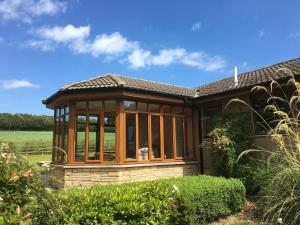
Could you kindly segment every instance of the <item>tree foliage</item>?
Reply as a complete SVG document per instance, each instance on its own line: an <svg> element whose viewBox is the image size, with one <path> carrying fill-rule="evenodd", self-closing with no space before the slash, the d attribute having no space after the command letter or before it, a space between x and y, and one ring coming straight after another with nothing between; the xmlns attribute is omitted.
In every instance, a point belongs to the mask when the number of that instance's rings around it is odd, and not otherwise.
<svg viewBox="0 0 300 225"><path fill-rule="evenodd" d="M20 130L29 131L27 130L34 131L49 131L53 129L54 122L52 116L41 115L21 114L0 113L0 130Z"/></svg>

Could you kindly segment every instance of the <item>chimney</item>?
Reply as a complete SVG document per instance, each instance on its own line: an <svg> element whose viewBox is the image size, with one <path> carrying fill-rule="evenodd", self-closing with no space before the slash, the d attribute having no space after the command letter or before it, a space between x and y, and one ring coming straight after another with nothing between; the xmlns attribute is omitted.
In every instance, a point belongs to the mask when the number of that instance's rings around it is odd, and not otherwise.
<svg viewBox="0 0 300 225"><path fill-rule="evenodd" d="M234 66L234 86L237 86L238 84L238 71L237 66Z"/></svg>

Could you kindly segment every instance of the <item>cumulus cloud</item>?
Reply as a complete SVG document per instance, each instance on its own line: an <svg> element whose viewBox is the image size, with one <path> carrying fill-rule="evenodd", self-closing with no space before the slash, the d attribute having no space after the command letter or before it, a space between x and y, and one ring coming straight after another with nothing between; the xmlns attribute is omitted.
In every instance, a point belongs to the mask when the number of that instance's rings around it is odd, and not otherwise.
<svg viewBox="0 0 300 225"><path fill-rule="evenodd" d="M67 6L66 2L64 2L56 0L4 0L0 2L0 17L4 20L10 20L19 21L27 23L31 23L33 19L33 18L44 15L49 15L51 16L56 14L60 12L65 12L67 7Z"/></svg>
<svg viewBox="0 0 300 225"><path fill-rule="evenodd" d="M196 32L200 30L202 26L202 23L201 22L197 22L193 24L191 30L194 32Z"/></svg>
<svg viewBox="0 0 300 225"><path fill-rule="evenodd" d="M167 66L171 64L181 64L187 66L196 68L205 71L218 71L226 66L225 60L219 56L211 56L207 53L195 51L196 52L190 52L184 48L172 48L159 50L157 54L154 53L149 50L143 49L138 41L131 41L123 35L118 32L116 32L109 34L100 34L93 38L90 37L91 30L89 25L76 27L70 24L64 27L59 26L49 27L43 27L38 29L33 32L37 37L39 39L27 41L24 46L30 47L44 51L51 51L60 46L66 46L76 53L81 53L90 54L95 57L103 56L107 60L112 60L117 59L121 62L125 62L129 63L130 67L136 69L148 66Z"/></svg>
<svg viewBox="0 0 300 225"><path fill-rule="evenodd" d="M11 89L24 88L39 88L40 86L36 84L34 84L26 80L3 80L5 81L0 81L0 87L7 90Z"/></svg>

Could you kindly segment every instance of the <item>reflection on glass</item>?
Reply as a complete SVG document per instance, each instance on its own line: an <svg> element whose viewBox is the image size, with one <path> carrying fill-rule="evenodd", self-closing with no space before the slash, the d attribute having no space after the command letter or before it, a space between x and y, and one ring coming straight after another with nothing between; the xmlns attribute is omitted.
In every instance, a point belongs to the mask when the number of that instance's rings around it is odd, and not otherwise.
<svg viewBox="0 0 300 225"><path fill-rule="evenodd" d="M108 161L115 160L115 142L116 134L115 119L115 115L113 114L109 114L111 115L105 115L104 118L104 160Z"/></svg>
<svg viewBox="0 0 300 225"><path fill-rule="evenodd" d="M161 158L160 141L160 117L156 115L152 115L151 118L151 122L152 130L151 128L152 138L152 158Z"/></svg>
<svg viewBox="0 0 300 225"><path fill-rule="evenodd" d="M139 156L139 160L148 160L148 114L146 114L140 113L138 116L138 121L139 139L139 147L138 152Z"/></svg>
<svg viewBox="0 0 300 225"><path fill-rule="evenodd" d="M126 159L136 159L136 116L135 114L127 113L126 116Z"/></svg>
<svg viewBox="0 0 300 225"><path fill-rule="evenodd" d="M76 140L75 157L75 161L79 161L80 162L85 160L85 143L86 135L85 137L86 120L86 116L82 115L78 115L77 118L76 136Z"/></svg>
<svg viewBox="0 0 300 225"><path fill-rule="evenodd" d="M125 110L129 110L133 111L136 110L136 103L132 101L124 101L124 108Z"/></svg>
<svg viewBox="0 0 300 225"><path fill-rule="evenodd" d="M173 134L172 117L170 116L164 116L164 149L165 159L170 159L174 158L173 151Z"/></svg>
<svg viewBox="0 0 300 225"><path fill-rule="evenodd" d="M179 117L176 117L176 156L179 157L183 157L184 151L184 140L183 123L183 118Z"/></svg>
<svg viewBox="0 0 300 225"><path fill-rule="evenodd" d="M100 116L91 116L90 114L89 118L89 122L88 149L88 160L100 160Z"/></svg>

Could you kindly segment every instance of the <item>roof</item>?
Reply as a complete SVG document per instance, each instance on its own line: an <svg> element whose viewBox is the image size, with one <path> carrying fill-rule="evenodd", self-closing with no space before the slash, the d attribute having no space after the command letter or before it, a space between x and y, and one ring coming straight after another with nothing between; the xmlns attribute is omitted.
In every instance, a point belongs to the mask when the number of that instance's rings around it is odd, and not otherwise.
<svg viewBox="0 0 300 225"><path fill-rule="evenodd" d="M284 68L288 69L295 75L300 75L300 58L296 58L288 61L283 62L266 67L255 70L238 75L238 85L235 86L233 76L217 81L197 87L198 93L198 97L202 97L217 94L219 94L231 91L249 87L249 88L253 86L266 83L272 80L279 80L284 79L289 77L288 73L278 69Z"/></svg>
<svg viewBox="0 0 300 225"><path fill-rule="evenodd" d="M233 76L194 88L183 87L179 86L146 80L110 73L99 76L86 80L66 85L53 95L43 101L44 104L48 104L52 100L59 95L66 92L75 92L81 90L102 90L116 88L120 88L138 91L150 92L156 94L171 95L169 96L181 97L198 98L228 92L245 88L249 88L253 86L266 83L272 80L272 79L277 80L283 79L288 77L287 73L283 71L278 72L279 69L284 68L291 70L294 75L300 75L300 58L296 58L288 61L283 62L238 75L238 85L235 86Z"/></svg>
<svg viewBox="0 0 300 225"><path fill-rule="evenodd" d="M195 97L197 90L194 88L182 87L169 84L140 79L125 76L116 74L109 73L99 76L90 79L70 84L60 88L58 92L46 99L42 102L46 103L50 100L61 93L73 91L84 90L100 90L115 88L120 88L132 90L143 91L159 94L169 95L179 97Z"/></svg>

